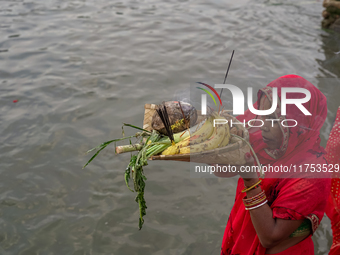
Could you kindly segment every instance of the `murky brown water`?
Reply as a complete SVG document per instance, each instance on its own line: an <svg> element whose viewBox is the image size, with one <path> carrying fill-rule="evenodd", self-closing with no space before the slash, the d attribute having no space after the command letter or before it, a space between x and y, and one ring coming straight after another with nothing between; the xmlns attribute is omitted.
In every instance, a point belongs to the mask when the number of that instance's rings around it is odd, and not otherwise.
<svg viewBox="0 0 340 255"><path fill-rule="evenodd" d="M148 178L145 197L148 207L143 230L138 232L138 207L134 200L134 194L128 191L123 180L123 172L129 160L129 155L114 156L113 146L107 149L85 170L80 169L89 158L84 152L102 142L121 136L122 121L142 126L144 103L156 103L172 99L192 82L202 79L222 83L232 49L236 50L228 81L237 84L246 79L257 87L262 87L279 76L291 73L298 74L318 85L321 78L340 78L340 54L333 53L340 51L340 35L320 30L322 1L219 1L168 1L164 2L149 0L138 1L128 0L119 2L98 0L68 1L47 0L43 1L0 1L0 170L0 253L25 255L40 254L113 254L117 255L150 254L218 254L227 218L233 204L236 179L190 179L188 163L152 162L144 169ZM329 116L322 135L324 145L339 104L339 87L319 85L329 100ZM330 222L325 220L315 235L316 254L326 254L331 244Z"/></svg>

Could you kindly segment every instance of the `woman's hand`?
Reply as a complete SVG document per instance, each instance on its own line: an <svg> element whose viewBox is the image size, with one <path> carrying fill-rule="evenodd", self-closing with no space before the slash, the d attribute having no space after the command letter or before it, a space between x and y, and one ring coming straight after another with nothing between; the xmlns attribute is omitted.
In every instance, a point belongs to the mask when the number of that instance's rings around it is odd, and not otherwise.
<svg viewBox="0 0 340 255"><path fill-rule="evenodd" d="M246 186L251 186L256 182L258 181L258 173L256 172L241 172L240 175L243 179L245 183ZM249 152L245 154L245 158L246 162L245 166L250 166L248 167L254 166L254 159L250 153ZM248 185L249 184L251 185Z"/></svg>
<svg viewBox="0 0 340 255"><path fill-rule="evenodd" d="M233 165L213 164L209 164L214 167L215 167L214 175L218 177L225 177L223 178L232 177L238 175L240 175L244 180L245 181L250 181L254 179L254 178L258 178L258 174L255 172L245 172L245 167L250 167L254 165L254 159L250 153L246 153L244 157L246 162L244 165ZM226 166L227 170L232 168L232 171L219 171L218 169L222 169L223 166Z"/></svg>

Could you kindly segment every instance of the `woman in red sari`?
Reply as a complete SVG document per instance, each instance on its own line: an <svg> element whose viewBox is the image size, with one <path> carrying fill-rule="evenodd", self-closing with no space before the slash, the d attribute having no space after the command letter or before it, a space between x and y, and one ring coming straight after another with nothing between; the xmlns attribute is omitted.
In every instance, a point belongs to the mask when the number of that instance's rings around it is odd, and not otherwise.
<svg viewBox="0 0 340 255"><path fill-rule="evenodd" d="M339 172L333 172L332 176L331 193L329 197L329 203L327 204L326 213L329 218L330 218L332 226L333 238L333 243L330 250L329 255L340 255L340 176ZM332 129L327 143L326 150L327 151L326 158L329 164L336 165L340 165L340 108L339 106L337 113L336 119L334 125Z"/></svg>
<svg viewBox="0 0 340 255"><path fill-rule="evenodd" d="M314 254L314 247L311 236L319 225L324 213L328 196L330 192L330 178L318 179L311 173L303 168L303 173L266 173L265 178L260 179L256 173L249 176L242 175L238 182L235 203L230 214L222 242L221 255L247 255L278 254L282 255L289 254ZM261 164L274 166L304 166L304 164L327 164L324 155L324 150L320 145L319 133L327 114L327 105L325 96L309 82L300 76L288 75L276 79L258 92L258 101L253 105L255 109L265 110L270 109L272 102L272 96L273 88L277 88L279 98L276 111L268 116L260 116L264 124L261 128L249 128L250 142ZM287 116L281 115L280 103L281 99L281 91L282 87L295 87L308 89L311 94L311 99L302 105L313 115L307 117L294 104L287 104ZM294 119L299 123L294 127L285 127L280 124L282 120ZM258 118L248 110L243 116L237 116L240 121ZM293 99L304 98L303 93L288 93L286 98ZM230 174L220 172L215 175L222 177L230 177ZM325 174L321 177L329 177Z"/></svg>

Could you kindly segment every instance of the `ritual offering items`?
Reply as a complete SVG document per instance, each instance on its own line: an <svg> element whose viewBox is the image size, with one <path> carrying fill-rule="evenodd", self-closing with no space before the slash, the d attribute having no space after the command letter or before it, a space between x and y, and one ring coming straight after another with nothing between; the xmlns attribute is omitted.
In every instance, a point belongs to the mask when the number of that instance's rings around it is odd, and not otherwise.
<svg viewBox="0 0 340 255"><path fill-rule="evenodd" d="M88 165L98 154L102 150L111 143L115 143L127 139L131 142L127 145L116 146L116 154L136 151L136 155L131 155L130 161L125 171L125 181L128 188L132 191L137 192L136 201L139 206L139 229L141 229L143 224L147 206L144 198L145 185L146 177L142 167L148 165L148 160L168 160L220 164L242 165L246 163L245 154L250 151L248 130L235 118L227 113L230 111L212 111L206 115L202 115L189 103L177 101L168 101L158 105L150 104L145 104L145 110L143 128L138 127L130 124L124 124L124 126L132 127L141 131L132 136L115 139L101 144L89 151L98 150L87 163L84 167ZM140 141L133 145L130 138L136 138ZM133 181L133 188L130 188L130 181ZM240 123L231 127L231 123Z"/></svg>
<svg viewBox="0 0 340 255"><path fill-rule="evenodd" d="M215 164L219 164L242 165L246 163L244 155L250 151L249 138L249 134L246 128L240 124L234 125L239 122L237 119L229 114L228 111L223 111L219 113L214 112L207 116L203 116L198 113L198 117L196 125L190 135L181 141L169 147L158 155L154 155L149 158L151 160L170 160L202 163ZM235 123L231 128L230 123Z"/></svg>

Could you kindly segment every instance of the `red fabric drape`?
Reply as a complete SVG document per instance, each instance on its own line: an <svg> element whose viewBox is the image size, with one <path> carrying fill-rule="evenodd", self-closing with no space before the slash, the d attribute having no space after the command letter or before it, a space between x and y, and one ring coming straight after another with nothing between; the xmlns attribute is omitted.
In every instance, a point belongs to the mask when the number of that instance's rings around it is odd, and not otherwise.
<svg viewBox="0 0 340 255"><path fill-rule="evenodd" d="M250 129L250 141L262 165L281 166L312 164L327 164L324 155L324 150L320 145L319 133L327 114L327 104L325 96L309 82L300 76L292 75L286 75L275 80L259 91L257 103L254 104L254 108L258 108L257 104L262 95L266 95L271 102L273 98L273 88L277 88L279 97L281 100L281 87L296 87L309 89L311 96L311 100L303 105L312 115L307 117L294 105L287 105L287 116L281 116L280 99L275 114L280 121L287 119L296 119L299 125L291 128L282 128L283 140L280 149L269 150L263 141L261 130L254 128ZM266 193L268 200L268 205L273 209L273 218L288 219L293 220L310 219L315 231L324 214L327 199L330 189L330 179L324 178L318 179L311 173L282 173L267 173L262 183L262 188ZM266 250L260 243L250 217L249 211L245 210L242 200L245 196L241 191L244 187L242 178L240 178L236 194L235 203L229 217L222 243L221 254L259 255L265 254ZM314 247L310 236L303 241L279 254L314 254ZM255 119L255 115L248 110L244 115L236 117L241 121ZM289 93L286 98L304 98L303 93ZM317 177L328 177L326 173Z"/></svg>
<svg viewBox="0 0 340 255"><path fill-rule="evenodd" d="M340 255L340 176L339 172L334 171L332 175L331 188L331 193L329 197L329 202L327 206L326 213L329 218L330 218L332 226L333 238L333 243L329 255ZM334 125L332 129L327 143L326 150L327 151L326 158L329 164L336 165L340 165L340 108L339 106L337 113L336 119Z"/></svg>

